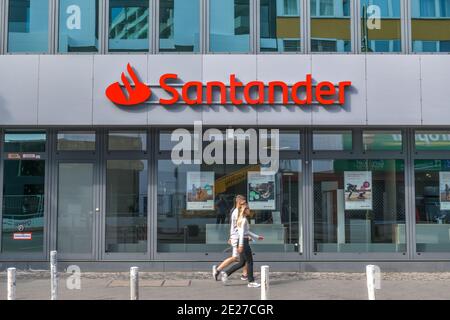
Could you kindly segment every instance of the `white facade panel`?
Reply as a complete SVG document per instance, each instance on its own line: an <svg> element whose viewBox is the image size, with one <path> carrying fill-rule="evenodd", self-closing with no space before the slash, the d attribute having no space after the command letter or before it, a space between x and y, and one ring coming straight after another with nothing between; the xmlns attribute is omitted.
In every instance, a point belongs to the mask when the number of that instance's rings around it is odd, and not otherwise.
<svg viewBox="0 0 450 320"><path fill-rule="evenodd" d="M420 57L415 55L367 55L367 99L368 125L421 125L420 77Z"/></svg>
<svg viewBox="0 0 450 320"><path fill-rule="evenodd" d="M423 125L450 125L450 103L449 99L450 69L450 60L448 55L441 56L433 55L424 55L420 57L421 59L421 75L422 81L421 85L422 93L422 113Z"/></svg>
<svg viewBox="0 0 450 320"><path fill-rule="evenodd" d="M290 85L300 81L304 81L307 74L311 73L311 56L307 55L268 55L264 54L257 57L257 79L266 83L273 81L283 81ZM281 123L288 125L312 125L312 108L309 106L302 106L290 105L286 106L277 104L278 105L268 105L257 107L258 117L257 121L259 125L277 125Z"/></svg>
<svg viewBox="0 0 450 320"><path fill-rule="evenodd" d="M17 55L11 56L8 55L4 56L0 56L0 125L38 125L38 88L39 66L39 56L35 55Z"/></svg>
<svg viewBox="0 0 450 320"><path fill-rule="evenodd" d="M367 121L366 89L365 70L365 66L366 60L364 55L312 55L312 74L314 82L329 81L335 84L344 81L352 81L352 86L346 89L346 103L343 105L338 105L322 106L316 105L312 107L312 125L339 125L342 123L349 125L366 125Z"/></svg>
<svg viewBox="0 0 450 320"><path fill-rule="evenodd" d="M39 107L38 120L40 125L89 125L92 123L93 101L93 56L76 55L76 56L61 55L57 56L46 56L44 55L40 57L39 76Z"/></svg>

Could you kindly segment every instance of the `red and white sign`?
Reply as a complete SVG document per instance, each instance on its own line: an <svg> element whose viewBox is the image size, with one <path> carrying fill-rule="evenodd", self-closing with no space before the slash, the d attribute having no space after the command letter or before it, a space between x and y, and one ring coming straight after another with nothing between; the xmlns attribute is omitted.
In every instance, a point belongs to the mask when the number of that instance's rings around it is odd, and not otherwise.
<svg viewBox="0 0 450 320"><path fill-rule="evenodd" d="M344 104L346 99L345 92L353 84L349 81L342 81L337 84L327 81L313 83L312 74L306 74L306 79L290 85L282 81L272 81L267 83L260 81L253 81L246 83L239 82L234 73L229 76L229 85L217 80L204 83L197 81L190 81L183 84L180 91L179 86L175 86L172 84L180 81L177 74L168 73L160 76L159 86L171 97L158 99L160 105L172 105L180 102L189 105L209 105L217 102L213 97L214 92L220 92L220 104L247 105L276 104L275 91L282 91L282 104L288 104L290 100L297 105L311 105L315 101L322 105ZM118 105L127 106L139 105L150 99L152 92L149 86L141 82L130 64L127 64L127 71L132 80L132 84L124 73L120 76L123 84L116 82L108 86L105 93L109 100ZM236 92L243 92L240 96Z"/></svg>
<svg viewBox="0 0 450 320"><path fill-rule="evenodd" d="M14 233L13 236L13 240L32 240L32 233Z"/></svg>

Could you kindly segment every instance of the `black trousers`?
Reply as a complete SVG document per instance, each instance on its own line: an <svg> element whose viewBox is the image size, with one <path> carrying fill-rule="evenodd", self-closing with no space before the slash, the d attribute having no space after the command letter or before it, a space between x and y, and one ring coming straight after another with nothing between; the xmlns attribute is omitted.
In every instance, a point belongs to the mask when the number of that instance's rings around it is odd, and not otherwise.
<svg viewBox="0 0 450 320"><path fill-rule="evenodd" d="M253 273L253 256L251 248L249 244L249 240L248 239L244 239L244 249L239 258L239 262L238 262L234 264L226 271L225 271L228 276L229 276L235 272L243 267L247 262L247 270L248 280L249 282L253 282L255 281Z"/></svg>

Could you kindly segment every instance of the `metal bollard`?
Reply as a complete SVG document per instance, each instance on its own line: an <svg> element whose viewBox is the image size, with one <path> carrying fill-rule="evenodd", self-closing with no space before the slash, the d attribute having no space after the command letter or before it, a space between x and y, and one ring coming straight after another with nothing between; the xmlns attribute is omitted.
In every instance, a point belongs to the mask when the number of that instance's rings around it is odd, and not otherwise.
<svg viewBox="0 0 450 320"><path fill-rule="evenodd" d="M130 300L139 300L139 268L137 267L131 267L130 272Z"/></svg>
<svg viewBox="0 0 450 320"><path fill-rule="evenodd" d="M368 297L369 300L375 300L375 289L381 289L381 278L380 274L381 272L379 267L375 265L367 265L366 268L367 281Z"/></svg>
<svg viewBox="0 0 450 320"><path fill-rule="evenodd" d="M261 267L261 300L268 300L269 298L269 266L266 265Z"/></svg>
<svg viewBox="0 0 450 320"><path fill-rule="evenodd" d="M8 268L7 271L7 300L15 300L16 298L16 268Z"/></svg>
<svg viewBox="0 0 450 320"><path fill-rule="evenodd" d="M58 290L58 281L57 260L57 251L51 251L50 256L50 262L51 282L51 300L57 300Z"/></svg>

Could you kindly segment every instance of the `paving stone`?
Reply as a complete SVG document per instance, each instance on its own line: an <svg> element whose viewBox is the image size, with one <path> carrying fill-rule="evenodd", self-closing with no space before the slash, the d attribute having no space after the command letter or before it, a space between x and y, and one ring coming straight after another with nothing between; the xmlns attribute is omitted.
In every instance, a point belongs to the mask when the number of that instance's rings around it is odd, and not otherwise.
<svg viewBox="0 0 450 320"><path fill-rule="evenodd" d="M163 286L164 287L187 287L191 285L191 280L165 280Z"/></svg>

